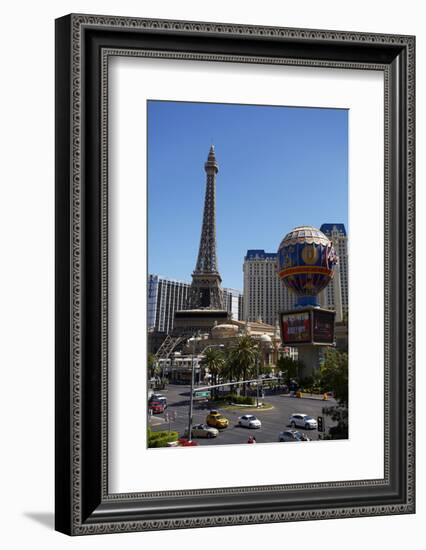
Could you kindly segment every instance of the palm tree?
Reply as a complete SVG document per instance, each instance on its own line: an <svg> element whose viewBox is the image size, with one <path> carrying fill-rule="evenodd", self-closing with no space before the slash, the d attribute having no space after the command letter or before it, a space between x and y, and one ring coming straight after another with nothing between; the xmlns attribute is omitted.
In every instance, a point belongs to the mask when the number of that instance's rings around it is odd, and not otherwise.
<svg viewBox="0 0 426 550"><path fill-rule="evenodd" d="M212 377L212 385L218 384L219 377L224 374L225 360L224 355L222 351L218 349L212 348L208 348L205 352L202 361L202 365L208 370ZM214 394L217 394L217 388L214 388Z"/></svg>
<svg viewBox="0 0 426 550"><path fill-rule="evenodd" d="M233 348L228 347L224 351L224 362L225 360L223 371L223 376L226 381L231 382L238 379L238 366L235 359L235 354ZM229 390L232 394L233 390L233 386L229 386Z"/></svg>
<svg viewBox="0 0 426 550"><path fill-rule="evenodd" d="M259 351L256 342L250 336L246 335L239 338L237 344L232 351L232 362L238 379L246 380L248 376L252 375L256 369L256 363ZM246 383L243 386L243 394L246 395Z"/></svg>

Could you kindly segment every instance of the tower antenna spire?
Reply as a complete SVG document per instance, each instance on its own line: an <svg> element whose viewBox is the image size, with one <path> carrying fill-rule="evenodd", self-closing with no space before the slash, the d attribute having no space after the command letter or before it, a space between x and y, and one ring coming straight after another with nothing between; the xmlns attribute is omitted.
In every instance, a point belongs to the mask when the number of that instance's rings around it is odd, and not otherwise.
<svg viewBox="0 0 426 550"><path fill-rule="evenodd" d="M223 297L223 292L221 286L221 278L219 273L217 261L216 228L216 176L219 170L219 166L216 159L214 146L212 143L204 167L206 174L206 186L201 234L198 255L196 265L192 277L191 288L189 294L188 305L190 309L197 309L201 308L216 309L222 310L224 306Z"/></svg>

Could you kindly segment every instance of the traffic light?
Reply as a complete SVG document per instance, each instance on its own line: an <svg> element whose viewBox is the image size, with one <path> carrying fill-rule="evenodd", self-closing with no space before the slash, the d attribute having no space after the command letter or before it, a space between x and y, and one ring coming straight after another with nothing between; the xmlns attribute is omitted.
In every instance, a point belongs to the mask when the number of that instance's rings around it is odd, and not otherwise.
<svg viewBox="0 0 426 550"><path fill-rule="evenodd" d="M322 432L324 431L323 426L323 418L322 416L318 416L317 419L317 426L318 432Z"/></svg>

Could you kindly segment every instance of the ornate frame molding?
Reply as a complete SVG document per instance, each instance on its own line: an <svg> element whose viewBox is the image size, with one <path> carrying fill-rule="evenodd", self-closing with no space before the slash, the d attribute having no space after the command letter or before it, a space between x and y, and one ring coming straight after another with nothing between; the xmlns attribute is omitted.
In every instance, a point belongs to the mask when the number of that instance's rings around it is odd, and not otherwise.
<svg viewBox="0 0 426 550"><path fill-rule="evenodd" d="M57 398L57 529L74 535L179 528L410 513L414 512L414 217L414 186L415 78L414 37L315 30L84 15L71 15L57 21L57 243L62 250L57 249ZM108 326L108 141L108 61L111 56L124 56L247 63L264 63L383 71L385 79L385 377L384 479L340 482L143 493L108 494L107 457L108 355L107 350ZM162 517L152 518L140 503L161 497L199 497L264 495L264 500L278 494L325 490L336 494L340 491L394 487L394 490L377 505L335 505L332 497L327 507L308 505L306 511L286 509L270 511L259 503L258 510L241 514L237 506L228 514L192 512L173 518L170 511ZM196 36L200 45L204 37L213 37L218 41L231 38L241 44L258 40L263 44L296 44L313 52L322 45L328 56L314 57L198 52L165 48L119 46L121 35L134 39L138 36L148 40L156 36L166 36L171 40ZM92 267L90 258L88 232L94 231L93 218L97 223L100 246L97 266L98 352L97 384L87 387L87 349L91 344L85 327L87 311L88 272ZM85 71L96 64L100 90L100 117L92 126L100 134L99 161L100 169L92 168L99 177L99 214L87 216L88 177L87 148L91 147L87 135L89 111L92 82ZM98 447L94 466L85 464L86 455L91 453L84 437L88 411L83 407L90 392L100 391L97 414ZM405 435L400 425L398 434L391 430L397 380L403 381L406 393L400 408L405 409ZM405 467L399 473L399 491L395 494L395 457L390 445L396 436L405 442ZM404 310L396 325L392 325L393 293L396 287ZM406 132L397 136L395 108L401 116L404 104ZM97 32L107 30L119 39L97 43ZM377 53L376 58L361 57L359 47L367 44ZM87 482L89 472L98 475L96 482ZM398 358L402 362L396 373L392 363ZM390 335L396 332L402 342L394 343ZM375 62L386 53L388 60ZM65 313L61 307L66 301L69 306ZM129 513L129 508L136 509L140 504L140 511ZM64 391L68 391L69 399L63 401ZM60 220L65 214L69 225ZM395 274L396 261L400 267ZM394 229L396 220L399 233Z"/></svg>

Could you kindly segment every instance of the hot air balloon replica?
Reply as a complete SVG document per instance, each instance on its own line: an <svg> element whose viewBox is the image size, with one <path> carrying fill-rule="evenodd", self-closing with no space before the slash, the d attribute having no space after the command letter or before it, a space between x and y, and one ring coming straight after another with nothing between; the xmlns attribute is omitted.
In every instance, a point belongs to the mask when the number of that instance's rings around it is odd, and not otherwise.
<svg viewBox="0 0 426 550"><path fill-rule="evenodd" d="M282 240L278 249L278 275L285 286L297 296L296 306L293 310L280 312L280 326L283 345L298 347L299 359L305 364L304 375L311 375L319 365L322 347L334 345L334 329L335 311L320 308L318 300L319 293L326 288L334 276L334 272L338 259L332 243L327 236L318 229L311 226L301 226L293 229Z"/></svg>

